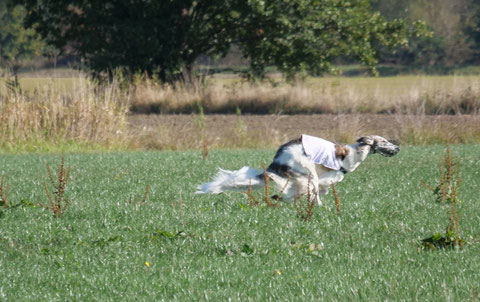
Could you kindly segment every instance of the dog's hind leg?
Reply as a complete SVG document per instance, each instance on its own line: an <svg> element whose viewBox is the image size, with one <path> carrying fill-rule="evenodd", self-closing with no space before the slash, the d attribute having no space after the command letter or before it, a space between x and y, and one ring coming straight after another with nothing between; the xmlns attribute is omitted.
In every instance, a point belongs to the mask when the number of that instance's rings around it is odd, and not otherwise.
<svg viewBox="0 0 480 302"><path fill-rule="evenodd" d="M318 186L318 182L306 177L296 177L295 180L289 183L283 188L281 196L276 195L272 198L291 201L295 198L298 198L309 193L310 193L310 198L314 198L318 205L321 207L322 203L319 196Z"/></svg>

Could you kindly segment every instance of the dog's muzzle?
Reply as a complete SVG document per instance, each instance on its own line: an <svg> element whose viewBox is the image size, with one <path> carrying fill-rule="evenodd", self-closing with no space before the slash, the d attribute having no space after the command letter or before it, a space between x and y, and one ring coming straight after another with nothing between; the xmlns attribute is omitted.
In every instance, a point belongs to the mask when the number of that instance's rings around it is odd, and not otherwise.
<svg viewBox="0 0 480 302"><path fill-rule="evenodd" d="M394 145L387 147L383 147L376 145L378 146L374 147L374 151L379 153L385 156L393 156L397 154L400 150L400 147L395 145Z"/></svg>

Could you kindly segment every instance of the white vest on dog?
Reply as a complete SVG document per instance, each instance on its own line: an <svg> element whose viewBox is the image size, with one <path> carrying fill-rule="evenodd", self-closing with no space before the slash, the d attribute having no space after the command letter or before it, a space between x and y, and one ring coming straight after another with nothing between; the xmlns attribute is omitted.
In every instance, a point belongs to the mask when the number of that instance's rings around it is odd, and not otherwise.
<svg viewBox="0 0 480 302"><path fill-rule="evenodd" d="M340 170L341 166L341 161L336 157L335 152L335 144L329 141L316 137L308 135L302 134L302 142L304 150L308 158L314 162L314 163L322 165L330 169L336 170Z"/></svg>

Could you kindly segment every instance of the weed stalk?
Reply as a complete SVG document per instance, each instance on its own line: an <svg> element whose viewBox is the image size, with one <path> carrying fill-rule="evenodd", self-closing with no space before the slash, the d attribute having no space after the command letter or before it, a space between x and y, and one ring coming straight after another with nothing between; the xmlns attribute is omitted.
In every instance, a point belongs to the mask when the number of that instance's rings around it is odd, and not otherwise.
<svg viewBox="0 0 480 302"><path fill-rule="evenodd" d="M50 201L50 205L45 205L39 202L39 205L46 209L50 210L57 217L61 216L66 210L69 204L69 200L65 196L65 191L70 175L70 166L67 168L65 168L64 159L65 157L63 153L61 162L62 163L58 165L58 169L56 182L50 167L47 162L47 169L49 178L52 185L54 189L52 197L45 181L44 186L47 197Z"/></svg>
<svg viewBox="0 0 480 302"><path fill-rule="evenodd" d="M248 195L249 205L252 206L259 206L259 204L258 200L254 197L252 193L252 189L251 182L250 182L248 190L246 193Z"/></svg>
<svg viewBox="0 0 480 302"><path fill-rule="evenodd" d="M460 166L459 161L455 159L448 144L444 157L439 162L439 182L436 187L432 187L422 182L423 185L430 190L437 196L436 201L442 204L449 203L449 208L448 212L449 216L449 221L446 230L446 235L442 238L437 236L427 239L427 243L433 240L432 238L442 242L444 246L451 244L454 246L462 246L463 241L460 237L460 230L459 221L461 216L456 209L456 204L460 202L459 193L459 189L461 180L460 175Z"/></svg>
<svg viewBox="0 0 480 302"><path fill-rule="evenodd" d="M332 182L331 184L334 196L336 207L337 215L340 216L341 216L340 205L340 200L336 190L335 184Z"/></svg>
<svg viewBox="0 0 480 302"><path fill-rule="evenodd" d="M142 199L139 204L136 198L131 199L131 198L126 202L128 203L132 203L136 206L138 204L143 205L145 204L147 199L148 199L150 188L149 184L147 184L145 193L144 194L143 199Z"/></svg>
<svg viewBox="0 0 480 302"><path fill-rule="evenodd" d="M10 190L8 183L5 188L5 181L3 175L2 177L0 187L0 197L5 208L8 208L8 200L9 188Z"/></svg>
<svg viewBox="0 0 480 302"><path fill-rule="evenodd" d="M205 161L208 157L208 146L207 141L204 136L203 141L203 147L202 152L203 158Z"/></svg>
<svg viewBox="0 0 480 302"><path fill-rule="evenodd" d="M311 186L311 174L309 174L308 180L306 201L305 205L301 196L294 197L294 205L296 209L298 217L303 220L305 221L309 221L313 215L313 210L315 203L315 195L310 191L312 191Z"/></svg>

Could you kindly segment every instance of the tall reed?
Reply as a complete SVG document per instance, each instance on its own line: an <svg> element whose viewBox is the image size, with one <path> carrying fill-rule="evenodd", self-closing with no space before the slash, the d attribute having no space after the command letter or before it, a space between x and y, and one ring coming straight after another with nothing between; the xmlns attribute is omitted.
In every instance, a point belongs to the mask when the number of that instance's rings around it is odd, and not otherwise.
<svg viewBox="0 0 480 302"><path fill-rule="evenodd" d="M63 142L76 142L80 144L101 145L107 146L117 143L125 137L121 134L126 132L126 119L128 107L123 100L127 97L118 87L115 83L99 86L84 78L75 79L73 90L63 91L51 85L37 87L34 91L26 92L19 90L10 90L0 96L0 147L7 148L22 145L38 146L44 144L55 144Z"/></svg>

